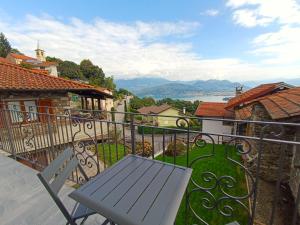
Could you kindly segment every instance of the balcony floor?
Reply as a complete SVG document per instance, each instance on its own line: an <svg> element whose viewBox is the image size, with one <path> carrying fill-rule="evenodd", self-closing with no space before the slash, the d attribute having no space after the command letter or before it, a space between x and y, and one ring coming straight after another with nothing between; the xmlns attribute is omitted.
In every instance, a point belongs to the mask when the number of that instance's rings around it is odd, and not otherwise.
<svg viewBox="0 0 300 225"><path fill-rule="evenodd" d="M0 212L1 224L6 225L62 225L66 224L66 221L62 214L56 206L48 193L42 185L36 175L37 171L34 170L12 159L0 154ZM67 196L73 189L65 185L60 192L60 196L68 209L71 209L75 202ZM101 224L105 219L99 215L92 215L85 223L85 225L96 225Z"/></svg>

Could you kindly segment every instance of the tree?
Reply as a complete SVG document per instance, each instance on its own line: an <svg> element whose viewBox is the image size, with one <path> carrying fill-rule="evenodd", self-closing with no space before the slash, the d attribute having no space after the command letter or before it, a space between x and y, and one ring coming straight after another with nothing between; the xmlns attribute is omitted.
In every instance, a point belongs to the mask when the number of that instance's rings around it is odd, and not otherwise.
<svg viewBox="0 0 300 225"><path fill-rule="evenodd" d="M9 41L8 41L5 36L1 31L0 36L0 57L4 57L4 58L10 53L11 49L11 47Z"/></svg>
<svg viewBox="0 0 300 225"><path fill-rule="evenodd" d="M154 99L151 97L145 97L142 99L144 106L150 106L155 105L156 102L155 99Z"/></svg>
<svg viewBox="0 0 300 225"><path fill-rule="evenodd" d="M58 66L58 70L60 74L60 76L65 77L71 79L80 79L80 80L84 78L79 65L71 61L62 61Z"/></svg>
<svg viewBox="0 0 300 225"><path fill-rule="evenodd" d="M85 59L81 61L80 65L80 69L84 77L88 79L90 82L90 84L98 86L103 86L105 82L105 75L103 71L99 66L95 65L88 59Z"/></svg>
<svg viewBox="0 0 300 225"><path fill-rule="evenodd" d="M140 108L144 106L144 104L143 100L136 96L134 96L130 101L130 109L134 112L135 112Z"/></svg>
<svg viewBox="0 0 300 225"><path fill-rule="evenodd" d="M48 56L46 57L46 61L53 62L55 62L59 64L63 62L63 60L59 58Z"/></svg>
<svg viewBox="0 0 300 225"><path fill-rule="evenodd" d="M20 55L25 55L17 49L16 48L12 48L10 52L11 53L19 54Z"/></svg>
<svg viewBox="0 0 300 225"><path fill-rule="evenodd" d="M107 77L104 79L104 83L103 87L105 87L109 89L114 90L116 89L116 84L114 82L113 77Z"/></svg>

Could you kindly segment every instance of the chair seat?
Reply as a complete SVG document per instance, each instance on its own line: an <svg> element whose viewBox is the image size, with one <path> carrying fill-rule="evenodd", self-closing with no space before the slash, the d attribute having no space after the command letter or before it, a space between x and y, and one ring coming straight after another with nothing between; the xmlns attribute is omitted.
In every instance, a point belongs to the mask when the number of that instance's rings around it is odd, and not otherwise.
<svg viewBox="0 0 300 225"><path fill-rule="evenodd" d="M79 203L76 203L76 204L73 210L72 215L71 215L74 220L76 220L84 217L89 216L96 213L94 210L90 209L83 205Z"/></svg>

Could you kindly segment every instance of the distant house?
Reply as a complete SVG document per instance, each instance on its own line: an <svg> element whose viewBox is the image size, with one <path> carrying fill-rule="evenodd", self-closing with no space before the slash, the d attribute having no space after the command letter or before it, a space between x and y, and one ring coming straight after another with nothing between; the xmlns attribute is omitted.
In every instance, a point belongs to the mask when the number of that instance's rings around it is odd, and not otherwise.
<svg viewBox="0 0 300 225"><path fill-rule="evenodd" d="M86 84L84 84L62 78L51 76L41 72L21 67L18 65L7 62L7 59L0 58L0 106L12 110L23 111L29 113L32 117L28 118L20 117L16 117L16 115L11 115L10 122L14 123L39 121L41 118L36 118L35 113L37 110L41 113L45 113L45 106L50 107L51 113L58 113L53 110L63 110L70 106L70 99L68 94L71 93L81 96L82 109L96 109L105 110L106 101L112 101L112 95L110 91L100 87L96 87ZM88 102L92 102L92 104L88 104Z"/></svg>
<svg viewBox="0 0 300 225"><path fill-rule="evenodd" d="M235 97L231 98L227 103L226 105L226 109L234 109L234 110L238 109L242 107L248 102L253 100L257 98L276 93L277 92L294 87L283 82L276 82L278 83L273 83L263 84L244 92L240 93L237 92Z"/></svg>
<svg viewBox="0 0 300 225"><path fill-rule="evenodd" d="M242 89L236 88L236 96L230 99L227 103L217 102L204 102L200 103L195 113L195 116L205 118L210 117L214 118L233 119L246 120L250 118L252 114L252 106L246 104L256 99L276 93L294 87L283 82L276 83L263 84L242 93ZM241 122L236 128L232 122L223 121L207 120L203 120L202 129L203 132L212 133L229 134L234 133L243 134L246 132L246 128ZM214 139L215 143L218 139ZM223 139L220 141L224 141Z"/></svg>
<svg viewBox="0 0 300 225"><path fill-rule="evenodd" d="M21 64L26 64L28 65L34 69L47 71L50 75L58 77L57 67L57 63L56 62L52 62L46 61L46 58L44 50L40 49L39 47L39 45L35 51L36 53L36 58L30 57L25 55L13 53L9 53L6 58L8 60L12 63L20 65Z"/></svg>
<svg viewBox="0 0 300 225"><path fill-rule="evenodd" d="M178 116L180 116L180 110L177 109L167 104L164 104L160 106L153 106L143 107L139 109L138 110L139 113L144 114L150 114L148 115L150 116L146 115L143 116L143 120L153 123L155 125L165 127L176 126L176 121ZM174 116L172 117L167 117L169 116Z"/></svg>
<svg viewBox="0 0 300 225"><path fill-rule="evenodd" d="M202 132L206 133L223 134L223 133L227 134L231 134L233 131L233 123L229 121L225 121L219 120L217 119L233 119L234 117L234 112L229 110L225 109L226 105L226 103L214 102L201 102L198 107L195 113L195 116L202 118L208 118L202 120ZM227 140L226 139L225 137L219 136L214 135L210 137L203 135L203 139L209 142L212 142L211 138L213 139L214 143L222 143ZM211 118L212 120L208 119Z"/></svg>

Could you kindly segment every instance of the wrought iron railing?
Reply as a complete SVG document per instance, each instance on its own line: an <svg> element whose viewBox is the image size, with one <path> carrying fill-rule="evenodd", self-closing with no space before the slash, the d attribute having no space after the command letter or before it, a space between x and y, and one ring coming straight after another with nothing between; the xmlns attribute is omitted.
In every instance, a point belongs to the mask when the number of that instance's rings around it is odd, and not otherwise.
<svg viewBox="0 0 300 225"><path fill-rule="evenodd" d="M300 127L299 123L292 123L265 121L253 121L191 117L183 115L177 116L161 116L162 120L168 122L157 125L157 115L150 115L135 113L98 111L70 109L61 109L46 107L42 110L38 108L30 110L2 107L0 111L0 150L7 152L12 157L39 170L48 165L65 147L72 147L82 166L90 177L95 176L100 173L127 154L137 154L193 168L193 175L182 207L179 212L177 224L207 224L220 225L235 221L241 224L299 224L300 178L299 163L295 161L300 154L299 149L299 133ZM221 131L212 133L204 132L205 128L201 127L204 120L230 124L231 132L225 133ZM264 196L266 192L263 185L265 181L272 189L270 193L271 202L265 201ZM83 180L80 173L76 171L70 179L75 183L81 184ZM288 202L289 209L285 216L280 215L284 210L280 209L285 205L281 201ZM285 192L290 186L292 190Z"/></svg>

